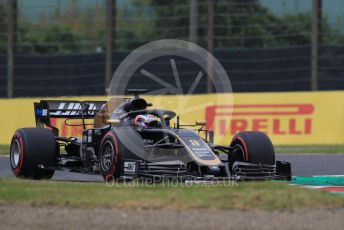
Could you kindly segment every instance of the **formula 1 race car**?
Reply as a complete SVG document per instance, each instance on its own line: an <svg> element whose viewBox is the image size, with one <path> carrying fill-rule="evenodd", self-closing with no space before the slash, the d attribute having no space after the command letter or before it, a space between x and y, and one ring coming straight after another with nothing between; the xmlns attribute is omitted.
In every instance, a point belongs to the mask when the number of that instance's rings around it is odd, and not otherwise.
<svg viewBox="0 0 344 230"><path fill-rule="evenodd" d="M152 105L136 94L133 98L123 100L118 103L114 103L115 99L111 99L107 102L103 101L42 100L34 105L36 128L21 128L16 131L11 142L10 153L10 161L13 172L16 177L38 179L50 179L56 170L60 170L90 174L101 174L105 180L117 179L127 180L144 178L190 180L218 178L233 180L283 179L291 180L291 167L289 162L276 161L273 145L266 134L254 131L242 132L235 135L228 146L222 146L211 143L212 132L204 130L205 122L197 122L193 125L196 131L181 125L175 112L161 109L146 109ZM59 136L59 129L53 126L51 119L64 119L65 125L82 126L82 137L65 137ZM173 127L169 124L176 116L176 122ZM76 124L70 121L80 120L80 124ZM92 124L86 122L93 119Z"/></svg>

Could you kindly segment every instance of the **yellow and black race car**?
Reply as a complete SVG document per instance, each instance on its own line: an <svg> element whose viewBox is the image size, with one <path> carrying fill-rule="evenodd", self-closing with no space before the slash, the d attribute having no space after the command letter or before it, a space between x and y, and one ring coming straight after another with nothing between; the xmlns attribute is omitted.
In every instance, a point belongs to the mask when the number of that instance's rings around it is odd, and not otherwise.
<svg viewBox="0 0 344 230"><path fill-rule="evenodd" d="M21 128L16 131L11 142L10 157L11 167L15 176L23 178L47 179L52 177L56 170L61 170L91 174L101 174L105 180L122 179L152 178L156 180L175 179L182 181L189 180L216 179L232 180L291 179L291 167L289 162L275 161L275 154L273 146L268 136L260 132L242 132L235 135L228 146L215 145L211 140L212 132L204 130L205 122L197 122L190 127L181 126L175 112L161 109L147 109L151 105L144 99L136 95L120 102L114 98L107 101L76 101L42 100L34 104L36 123L37 128ZM65 125L79 125L83 127L82 137L61 137L57 128L50 123L53 118L60 118L65 119ZM68 121L72 119L77 119L82 121L78 124ZM91 128L87 128L89 120L93 120ZM171 126L171 120L175 118L176 122Z"/></svg>

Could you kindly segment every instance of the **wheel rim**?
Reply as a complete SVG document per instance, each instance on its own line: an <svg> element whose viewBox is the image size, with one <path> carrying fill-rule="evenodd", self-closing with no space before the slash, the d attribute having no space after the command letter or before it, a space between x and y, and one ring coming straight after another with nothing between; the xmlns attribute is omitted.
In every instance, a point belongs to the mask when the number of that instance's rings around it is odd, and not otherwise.
<svg viewBox="0 0 344 230"><path fill-rule="evenodd" d="M101 166L104 172L105 171L109 171L112 167L113 163L114 149L113 145L111 141L106 141L108 142L105 142L102 149Z"/></svg>
<svg viewBox="0 0 344 230"><path fill-rule="evenodd" d="M13 143L11 147L11 153L10 151L11 159L11 163L14 169L15 168L18 166L21 153L21 147L19 142L16 138L13 142Z"/></svg>
<svg viewBox="0 0 344 230"><path fill-rule="evenodd" d="M234 150L233 152L234 156L234 160L239 161L244 161L245 159L245 153L243 147L239 144L235 144L234 146Z"/></svg>

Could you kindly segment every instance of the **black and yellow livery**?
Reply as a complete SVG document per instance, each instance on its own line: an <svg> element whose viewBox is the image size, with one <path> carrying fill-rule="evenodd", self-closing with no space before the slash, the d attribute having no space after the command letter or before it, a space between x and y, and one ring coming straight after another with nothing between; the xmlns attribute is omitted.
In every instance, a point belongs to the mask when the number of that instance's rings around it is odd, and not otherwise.
<svg viewBox="0 0 344 230"><path fill-rule="evenodd" d="M105 180L116 179L121 179L153 178L158 180L165 179L177 179L181 181L197 179L237 179L241 180L276 179L291 180L291 170L290 163L275 160L274 148L268 136L260 132L244 132L236 134L227 146L220 146L211 142L212 133L203 129L205 122L196 122L195 125L181 126L175 112L161 109L148 109L151 105L136 94L132 99L118 100L113 98L108 101L71 101L43 100L34 104L34 108L37 127L18 129L13 137L11 145L11 166L14 173L17 177L38 179L51 178L56 170L61 170L91 174L101 174ZM51 124L51 118L65 118L65 125L77 125L67 122L71 119L78 119L83 127L82 137L60 137L58 129ZM157 121L152 125L145 127L137 126L132 121L139 115L153 115ZM175 125L171 125L172 119L176 120ZM91 122L93 128L88 128Z"/></svg>

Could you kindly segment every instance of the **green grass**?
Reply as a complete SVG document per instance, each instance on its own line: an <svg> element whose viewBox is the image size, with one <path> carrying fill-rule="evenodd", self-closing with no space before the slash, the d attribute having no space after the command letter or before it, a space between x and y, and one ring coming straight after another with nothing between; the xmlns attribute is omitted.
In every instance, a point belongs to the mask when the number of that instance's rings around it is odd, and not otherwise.
<svg viewBox="0 0 344 230"><path fill-rule="evenodd" d="M277 153L285 153L287 154L292 153L320 153L331 154L344 153L344 145L300 145L298 146L274 146L276 154Z"/></svg>
<svg viewBox="0 0 344 230"><path fill-rule="evenodd" d="M49 181L36 181L12 179L0 179L0 204L17 204L37 206L44 205L65 205L79 207L107 207L141 209L172 209L176 210L185 209L197 209L201 208L214 209L262 210L291 210L325 208L339 208L343 206L344 202L344 196L337 196L323 191L306 189L288 185L287 182L276 182L272 181L239 183L235 186L225 185L202 185L191 185L174 184L170 187L163 184L152 185L142 184L134 186L134 183L124 184L117 184L113 187L109 187L104 183L55 182Z"/></svg>
<svg viewBox="0 0 344 230"><path fill-rule="evenodd" d="M9 148L9 145L0 145L0 155L9 155L9 150L10 152Z"/></svg>

